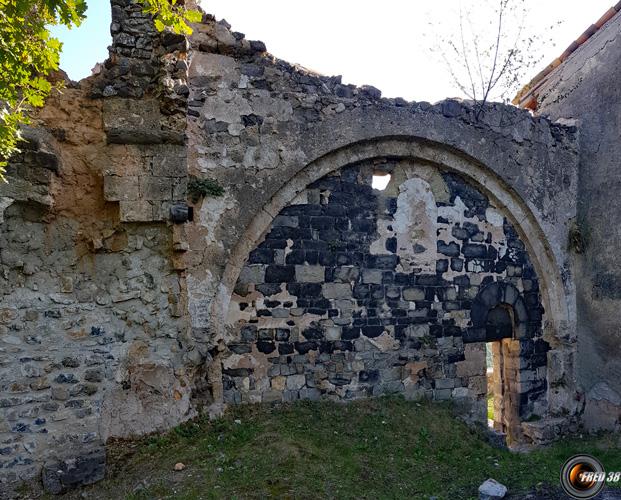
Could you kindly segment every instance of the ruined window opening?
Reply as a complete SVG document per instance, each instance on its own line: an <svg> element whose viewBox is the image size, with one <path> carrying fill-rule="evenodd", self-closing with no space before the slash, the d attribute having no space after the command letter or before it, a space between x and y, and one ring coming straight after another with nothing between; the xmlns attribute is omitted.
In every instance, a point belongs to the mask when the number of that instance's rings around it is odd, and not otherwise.
<svg viewBox="0 0 621 500"><path fill-rule="evenodd" d="M381 191L385 190L390 181L391 177L390 173L382 172L374 172L372 178L372 185L373 189L377 189L377 190Z"/></svg>

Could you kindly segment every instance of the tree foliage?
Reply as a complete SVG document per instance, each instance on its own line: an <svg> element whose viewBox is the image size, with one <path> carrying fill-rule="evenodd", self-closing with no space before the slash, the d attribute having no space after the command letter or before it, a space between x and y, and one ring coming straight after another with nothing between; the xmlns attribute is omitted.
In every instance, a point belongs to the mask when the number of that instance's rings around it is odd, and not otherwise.
<svg viewBox="0 0 621 500"><path fill-rule="evenodd" d="M50 73L58 69L62 43L50 35L50 26L64 25L70 28L79 26L84 19L87 7L86 0L0 0L0 180L3 179L3 173L9 157L19 151L18 146L21 139L20 127L28 122L29 113L35 108L43 106L53 86L48 80ZM197 11L187 10L176 0L138 0L143 6L144 11L153 15L156 28L161 31L167 28L178 33L190 34L191 30L187 22L200 22L201 14Z"/></svg>
<svg viewBox="0 0 621 500"><path fill-rule="evenodd" d="M476 2L460 0L453 16L447 16L448 22L440 23L435 46L431 49L441 57L455 86L463 96L474 101L477 106L477 117L481 112L485 103L494 100L508 101L525 81L531 71L541 62L543 56L542 47L552 42L551 34L558 23L547 27L545 31L536 32L533 25L526 0L480 0Z"/></svg>
<svg viewBox="0 0 621 500"><path fill-rule="evenodd" d="M170 29L176 33L191 34L191 29L187 23L190 22L200 22L202 18L200 11L185 9L174 0L170 1L166 0L139 0L143 5L144 11L153 15L155 26L159 31Z"/></svg>

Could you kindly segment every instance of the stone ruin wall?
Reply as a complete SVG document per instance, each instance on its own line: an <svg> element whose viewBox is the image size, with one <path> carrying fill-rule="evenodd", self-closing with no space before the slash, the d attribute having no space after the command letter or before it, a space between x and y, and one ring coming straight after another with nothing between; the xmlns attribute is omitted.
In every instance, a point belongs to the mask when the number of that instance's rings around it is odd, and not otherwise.
<svg viewBox="0 0 621 500"><path fill-rule="evenodd" d="M0 480L4 486L42 474L52 492L102 476L105 440L165 430L204 411L217 416L228 403L326 397L344 399L397 391L409 397L457 398L481 413L481 326L475 308L492 307L480 294L492 284L496 299L525 310L517 323L524 347L522 416L536 414L555 425L532 430L537 441L575 424L581 408L579 387L574 386L575 301L567 234L575 211L577 183L576 130L504 105L491 104L478 122L471 104L450 99L434 105L382 98L378 89L341 84L339 77L324 77L272 57L261 42L253 42L206 14L190 38L154 32L150 20L128 1L113 0L112 48L99 73L55 95L26 132L29 142L8 167L8 184L0 187L3 221L0 227L0 372ZM225 188L222 196L195 197L187 188L192 179L210 179ZM373 169L390 171L393 179L385 192L372 191L369 184Z"/></svg>
<svg viewBox="0 0 621 500"><path fill-rule="evenodd" d="M326 397L345 400L397 392L413 399L455 400L470 407L478 421L485 423L487 417L485 348L487 311L501 303L511 306L518 317L518 336L522 360L518 379L521 416L524 420L545 414L547 344L542 338L542 308L536 275L523 244L511 224L486 197L458 176L420 163L377 161L345 168L308 186L275 218L263 242L251 252L237 282L227 320L230 335L229 356L223 360L224 398L226 403L290 401ZM372 190L371 181L374 172L391 172L391 181L385 191Z"/></svg>

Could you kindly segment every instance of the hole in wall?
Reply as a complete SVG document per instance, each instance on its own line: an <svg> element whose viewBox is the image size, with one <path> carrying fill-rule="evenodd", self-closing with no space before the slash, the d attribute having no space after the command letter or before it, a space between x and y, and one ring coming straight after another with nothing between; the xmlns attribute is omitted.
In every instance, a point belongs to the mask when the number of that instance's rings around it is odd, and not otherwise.
<svg viewBox="0 0 621 500"><path fill-rule="evenodd" d="M381 191L385 190L390 181L391 177L390 173L380 172L374 172L372 178L372 185L373 189L377 189L377 190Z"/></svg>

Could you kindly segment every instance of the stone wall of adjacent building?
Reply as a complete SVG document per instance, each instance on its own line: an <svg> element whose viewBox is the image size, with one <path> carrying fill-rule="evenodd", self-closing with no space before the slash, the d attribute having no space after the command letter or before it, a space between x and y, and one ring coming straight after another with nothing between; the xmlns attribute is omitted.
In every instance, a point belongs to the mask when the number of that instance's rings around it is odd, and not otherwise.
<svg viewBox="0 0 621 500"><path fill-rule="evenodd" d="M621 315L619 306L621 299L621 272L618 256L621 244L621 228L612 222L621 214L619 160L618 150L621 128L618 109L621 104L621 91L618 84L621 74L621 14L617 14L549 75L543 86L538 89L539 105L537 113L570 123L578 123L580 130L580 182L576 236L583 250L576 260L577 295L578 307L579 384L586 394L585 423L591 429L619 429L621 425Z"/></svg>
<svg viewBox="0 0 621 500"><path fill-rule="evenodd" d="M482 348L487 310L503 304L513 310L524 371L516 379L522 417L541 416L543 433L550 418L560 418L553 429L563 429L578 418L582 404L574 376L576 328L575 283L568 237L577 211L577 129L501 104L489 104L479 116L473 104L452 99L435 104L382 98L379 89L342 84L340 77L325 77L272 57L261 42L252 41L206 14L189 38L154 31L148 18L131 1L113 0L112 48L99 73L54 95L27 132L23 152L10 161L6 183L0 186L0 446L0 481L5 485L42 474L52 492L102 476L105 441L168 429L204 410L216 416L230 403L326 397L344 400L396 391L412 397L453 398L480 412L484 378ZM387 190L377 193L369 185L376 168L393 176Z"/></svg>
<svg viewBox="0 0 621 500"><path fill-rule="evenodd" d="M542 310L538 279L522 241L504 215L488 198L458 175L415 162L377 160L344 168L311 184L277 215L260 245L251 252L237 282L226 321L230 339L223 362L224 401L228 403L289 401L324 398L346 400L395 393L414 399L455 400L468 407L482 423L487 419L484 348L481 343L499 340L504 335L518 340L522 362L515 383L523 420L546 413L546 354L550 347L542 338ZM517 319L515 331L497 332L488 317L489 310L503 303ZM372 175L389 172L392 180L383 192L372 188Z"/></svg>

